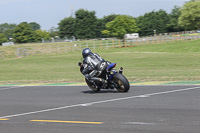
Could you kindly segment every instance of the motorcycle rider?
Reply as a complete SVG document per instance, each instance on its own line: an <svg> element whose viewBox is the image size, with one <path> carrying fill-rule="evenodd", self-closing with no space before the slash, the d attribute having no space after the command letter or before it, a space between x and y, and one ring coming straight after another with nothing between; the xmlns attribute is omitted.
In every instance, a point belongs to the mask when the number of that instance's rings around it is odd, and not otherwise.
<svg viewBox="0 0 200 133"><path fill-rule="evenodd" d="M99 77L104 69L107 67L107 62L96 53L92 53L92 51L88 48L86 48L82 50L82 55L84 59L83 60L83 64L80 64L80 67L83 67L82 73L88 81L90 81L97 89L97 87L94 81L97 81L102 82L103 86L103 88L105 88L107 83L107 81Z"/></svg>

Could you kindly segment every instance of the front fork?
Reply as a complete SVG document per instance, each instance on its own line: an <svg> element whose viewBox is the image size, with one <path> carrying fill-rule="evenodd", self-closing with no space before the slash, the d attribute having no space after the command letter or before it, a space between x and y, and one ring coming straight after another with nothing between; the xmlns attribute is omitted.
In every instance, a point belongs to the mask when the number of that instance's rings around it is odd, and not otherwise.
<svg viewBox="0 0 200 133"><path fill-rule="evenodd" d="M112 70L113 73L108 75L110 76L108 78L107 76L108 82L108 84L112 85L110 87L112 86L112 88L118 88L119 85L110 79L114 78L112 77L118 72L116 70ZM124 68L120 67L119 72L121 75L123 73L123 69Z"/></svg>
<svg viewBox="0 0 200 133"><path fill-rule="evenodd" d="M117 71L113 69L112 72L113 73L108 75L110 76L105 78L109 81L110 81L117 72ZM120 67L119 72L121 75L123 73L123 69L124 68Z"/></svg>

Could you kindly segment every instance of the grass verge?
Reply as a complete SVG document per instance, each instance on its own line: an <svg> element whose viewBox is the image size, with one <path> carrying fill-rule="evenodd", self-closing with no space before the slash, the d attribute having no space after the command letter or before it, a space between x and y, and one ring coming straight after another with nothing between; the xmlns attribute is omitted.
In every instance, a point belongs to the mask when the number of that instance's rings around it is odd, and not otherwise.
<svg viewBox="0 0 200 133"><path fill-rule="evenodd" d="M124 67L124 75L128 78L130 82L141 81L196 81L200 80L200 40L195 40L197 41L184 42L165 44L161 44L141 46L132 47L124 48L113 48L101 50L97 50L93 51L98 53L100 55L106 60L117 63L117 69L122 66ZM79 67L77 65L81 57L81 51L56 55L50 55L34 56L23 58L18 58L3 60L0 61L0 83L13 83L53 83L80 82L84 82L83 77L79 71Z"/></svg>

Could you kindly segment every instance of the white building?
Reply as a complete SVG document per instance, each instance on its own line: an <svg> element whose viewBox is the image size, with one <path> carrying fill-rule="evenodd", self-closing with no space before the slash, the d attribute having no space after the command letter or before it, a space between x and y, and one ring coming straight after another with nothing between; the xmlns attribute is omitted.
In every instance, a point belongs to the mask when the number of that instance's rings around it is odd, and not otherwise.
<svg viewBox="0 0 200 133"><path fill-rule="evenodd" d="M126 40L130 40L139 38L139 33L133 33L131 34L125 34L124 39Z"/></svg>

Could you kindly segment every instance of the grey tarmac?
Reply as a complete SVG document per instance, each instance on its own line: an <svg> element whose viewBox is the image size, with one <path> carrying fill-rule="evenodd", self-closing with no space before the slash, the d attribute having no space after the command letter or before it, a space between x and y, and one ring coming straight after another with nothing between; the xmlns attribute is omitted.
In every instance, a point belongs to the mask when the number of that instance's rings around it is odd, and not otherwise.
<svg viewBox="0 0 200 133"><path fill-rule="evenodd" d="M165 85L149 86L145 85L143 86L131 86L129 93L120 93L115 90L102 90L98 93L94 93L86 86L20 86L16 87L10 86L0 86L0 133L200 133L200 86L196 85L168 85L170 86Z"/></svg>

